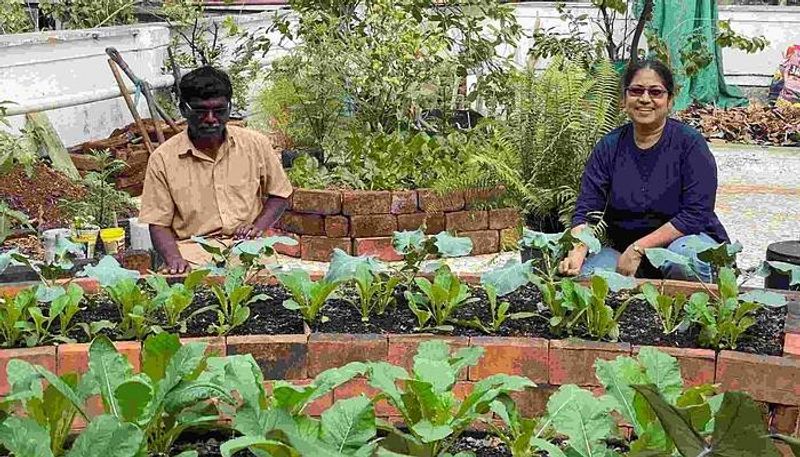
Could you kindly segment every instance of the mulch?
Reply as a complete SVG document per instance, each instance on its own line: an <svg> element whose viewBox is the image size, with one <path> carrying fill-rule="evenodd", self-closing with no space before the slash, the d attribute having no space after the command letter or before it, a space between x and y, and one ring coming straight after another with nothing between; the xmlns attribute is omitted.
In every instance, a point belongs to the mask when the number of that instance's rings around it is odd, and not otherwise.
<svg viewBox="0 0 800 457"><path fill-rule="evenodd" d="M709 140L725 141L729 142L776 146L800 146L800 109L788 107L774 107L753 103L746 107L722 109L711 106L692 106L676 115L679 120L697 129Z"/></svg>
<svg viewBox="0 0 800 457"><path fill-rule="evenodd" d="M79 199L86 193L81 185L72 181L66 176L44 163L36 163L33 168L33 172L29 178L22 166L16 166L0 180L0 198L6 201L12 209L22 211L33 221L32 225L42 230L67 226L69 222L58 206L60 199Z"/></svg>

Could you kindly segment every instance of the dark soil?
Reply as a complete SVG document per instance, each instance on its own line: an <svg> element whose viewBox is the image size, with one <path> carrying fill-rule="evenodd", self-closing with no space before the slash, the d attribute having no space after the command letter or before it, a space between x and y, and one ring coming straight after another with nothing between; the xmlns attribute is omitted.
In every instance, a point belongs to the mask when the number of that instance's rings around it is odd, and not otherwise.
<svg viewBox="0 0 800 457"><path fill-rule="evenodd" d="M37 163L33 168L33 173L29 178L23 167L18 165L0 179L0 198L6 201L12 209L24 212L40 230L67 226L68 222L60 210L58 204L60 199L77 199L83 196L84 190L80 185L73 182L66 176L43 163Z"/></svg>
<svg viewBox="0 0 800 457"><path fill-rule="evenodd" d="M326 333L415 333L420 324L409 308L401 290L395 293L396 302L382 315L372 315L368 321L363 321L359 311L349 300L356 301L352 291L344 290L341 297L330 300L321 312L329 320L312 325L311 331ZM693 327L682 333L663 334L658 315L645 301L632 300L620 321L620 341L638 345L652 345L674 347L697 348L699 328ZM281 286L256 285L254 294L267 294L270 298L250 304L251 316L243 325L232 330L234 335L264 334L292 334L303 333L303 322L298 312L285 309L282 304L289 296ZM510 304L510 312L537 312L539 316L527 319L509 320L503 323L496 335L504 336L537 337L551 339L563 338L569 336L552 334L548 325L549 311L542 308L539 291L533 286L525 286L506 298ZM766 308L756 313L756 324L741 337L737 351L769 355L782 355L783 331L787 308L778 309ZM477 318L488 325L491 321L488 304L483 292L476 288L473 293L478 300L460 307L455 314L456 324L452 334L463 336L481 336L484 332L464 324ZM76 322L90 322L105 319L113 322L119 320L116 306L104 295L89 296L86 306L76 317ZM207 311L189 320L184 336L209 336L209 325L216 322L217 317L215 311ZM217 303L209 288L200 288L186 316L203 307ZM627 296L616 294L609 297L609 305L616 309ZM573 336L592 340L585 328L576 328ZM82 342L87 342L87 336L77 329L71 336Z"/></svg>

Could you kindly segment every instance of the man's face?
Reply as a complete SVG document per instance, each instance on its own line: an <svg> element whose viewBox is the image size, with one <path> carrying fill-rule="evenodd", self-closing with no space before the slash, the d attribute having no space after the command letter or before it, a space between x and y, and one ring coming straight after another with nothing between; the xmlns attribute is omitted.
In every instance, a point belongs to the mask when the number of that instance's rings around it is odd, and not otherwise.
<svg viewBox="0 0 800 457"><path fill-rule="evenodd" d="M187 121L188 127L190 132L195 139L216 139L222 136L230 115L230 101L225 97L217 97L209 99L192 99L187 102L181 103L181 111Z"/></svg>

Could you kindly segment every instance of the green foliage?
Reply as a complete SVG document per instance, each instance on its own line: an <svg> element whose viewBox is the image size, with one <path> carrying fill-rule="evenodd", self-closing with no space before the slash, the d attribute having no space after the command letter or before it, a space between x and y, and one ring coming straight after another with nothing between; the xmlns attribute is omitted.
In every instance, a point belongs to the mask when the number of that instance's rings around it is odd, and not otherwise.
<svg viewBox="0 0 800 457"><path fill-rule="evenodd" d="M361 312L362 320L366 322L373 312L382 316L389 305L395 302L394 293L394 288L400 284L401 277L390 272L385 264L371 257L353 257L337 248L333 254L330 266L325 276L325 280L332 282L348 282L354 284L358 299L354 301L347 299Z"/></svg>
<svg viewBox="0 0 800 457"><path fill-rule="evenodd" d="M615 310L605 303L610 289L607 281L602 276L592 276L589 288L565 279L561 280L561 290L562 300L560 304L562 310L569 310L569 312L560 314L563 316L556 326L566 325L567 329L571 329L579 322L585 324L588 332L592 337L600 339L608 338L615 342L619 337L619 319L626 309L630 301L640 297L632 296L627 299ZM553 317L560 318L554 313ZM553 326L553 318L550 325ZM564 318L569 315L569 319Z"/></svg>
<svg viewBox="0 0 800 457"><path fill-rule="evenodd" d="M0 245L12 234L15 227L26 228L32 228L28 216L24 213L10 208L4 199L0 199Z"/></svg>
<svg viewBox="0 0 800 457"><path fill-rule="evenodd" d="M253 295L253 287L245 282L246 271L244 267L236 267L227 270L223 284L211 283L210 287L219 304L216 309L217 317L217 323L211 324L208 330L220 336L225 335L245 322L250 315L249 305L255 301L268 299L268 295L262 294Z"/></svg>
<svg viewBox="0 0 800 457"><path fill-rule="evenodd" d="M492 412L506 424L505 428L498 427L492 422L488 422L492 432L500 438L509 450L513 457L530 457L538 454L536 452L545 451L552 457L566 457L562 450L542 437L543 429L538 427L539 423L537 419L523 417L512 399L502 394L491 405Z"/></svg>
<svg viewBox="0 0 800 457"><path fill-rule="evenodd" d="M509 313L510 304L506 301L502 301L498 306L497 301L498 294L494 286L487 283L484 287L489 305L489 310L492 321L490 325L484 324L479 317L474 317L469 321L460 321L459 324L470 326L478 329L488 334L492 334L498 332L500 328L506 320L518 320L531 318L538 315L532 312L527 312Z"/></svg>
<svg viewBox="0 0 800 457"><path fill-rule="evenodd" d="M409 307L418 319L419 329L431 328L444 331L451 331L453 327L446 324L452 321L453 315L458 308L477 299L472 297L469 287L461 282L457 275L453 274L448 266L442 266L436 271L433 283L425 278L415 278L414 282L422 293L408 291L404 294L408 302Z"/></svg>
<svg viewBox="0 0 800 457"><path fill-rule="evenodd" d="M238 240L228 244L218 240L211 242L202 237L194 236L190 239L200 245L202 249L211 255L212 261L206 266L213 275L225 275L230 269L243 268L244 274L244 281L248 282L264 270L268 270L268 266L264 263L266 259L275 255L274 244L281 244L293 246L299 244L296 240L283 236L260 237L255 239Z"/></svg>
<svg viewBox="0 0 800 457"><path fill-rule="evenodd" d="M431 258L441 258L458 257L468 255L473 249L472 240L466 237L455 237L444 231L432 236L425 236L424 226L414 231L394 232L392 240L392 245L396 252L404 257L404 263L399 273L405 276L404 283L409 286L420 271L425 260Z"/></svg>
<svg viewBox="0 0 800 457"><path fill-rule="evenodd" d="M102 151L93 151L92 156L100 169L100 171L90 171L83 177L81 182L86 190L86 194L75 200L69 200L61 199L59 206L68 218L89 217L101 228L112 227L116 226L118 216L136 210L136 205L129 194L116 188L112 178L122 171L127 165L124 161L111 158L111 153L107 150Z"/></svg>
<svg viewBox="0 0 800 457"><path fill-rule="evenodd" d="M9 173L14 167L18 165L22 166L28 177L32 177L35 165L38 159L38 153L33 134L25 129L20 129L20 135L16 135L6 130L0 130L0 173ZM7 105L15 103L4 99L0 104L0 123L4 126L9 127L12 125L6 120ZM2 26L3 16L8 10L3 6L6 1L0 0L0 26ZM13 4L18 5L20 4L12 0ZM11 12L13 16L13 9Z"/></svg>
<svg viewBox="0 0 800 457"><path fill-rule="evenodd" d="M196 310L187 316L182 315L192 303L196 287L201 285L208 274L210 270L194 270L188 274L183 283L169 285L164 277L159 275L151 275L146 278L147 283L155 292L154 302L164 313L166 319L165 327L169 329L176 329L185 334L187 321L197 315L215 308L214 306L207 306Z"/></svg>
<svg viewBox="0 0 800 457"><path fill-rule="evenodd" d="M319 319L322 323L328 320L326 316L320 316L322 309L327 301L336 291L340 284L338 281L332 281L323 278L317 281L312 281L309 274L305 270L299 269L294 269L288 272L278 272L276 275L281 284L290 292L292 298L284 301L283 306L288 309L300 311L303 318L308 324L313 324Z"/></svg>
<svg viewBox="0 0 800 457"><path fill-rule="evenodd" d="M645 283L641 287L642 294L646 301L651 305L658 315L662 325L662 329L665 334L671 334L686 324L683 318L683 309L687 302L686 296L682 293L678 293L673 296L661 293L656 287L649 283Z"/></svg>
<svg viewBox="0 0 800 457"><path fill-rule="evenodd" d="M563 2L555 4L561 20L567 26L568 32L564 33L561 28L553 27L543 30L538 28L533 31L533 42L528 54L536 59L545 59L557 56L561 56L569 60L580 64L585 68L589 69L593 63L599 60L604 53L603 42L594 36L588 36L585 31L590 26L588 14L575 15L572 11L566 8Z"/></svg>
<svg viewBox="0 0 800 457"><path fill-rule="evenodd" d="M613 403L605 399L594 397L591 392L573 385L563 385L550 398L547 404L547 416L543 426L553 426L558 433L567 436L568 455L572 454L583 457L614 455L607 446L605 440L611 436L615 428L614 420L610 414Z"/></svg>
<svg viewBox="0 0 800 457"><path fill-rule="evenodd" d="M101 2L90 0L74 0L64 1L44 0L39 6L44 14L62 22L64 28L77 29L95 28L105 26L129 24L135 22L134 6L137 2L130 0L109 0Z"/></svg>
<svg viewBox="0 0 800 457"><path fill-rule="evenodd" d="M33 16L25 3L14 0L0 0L0 34L7 34L24 33L33 31Z"/></svg>
<svg viewBox="0 0 800 457"><path fill-rule="evenodd" d="M404 369L382 362L369 363L367 373L368 384L381 392L373 401L384 399L399 411L408 429L407 433L387 424L381 424L381 428L389 432L389 436L380 444L388 451L414 456L429 456L444 455L471 423L491 412L490 406L499 397L534 386L530 380L518 376L494 375L475 383L473 390L462 402L458 401L453 390L460 372L469 366L474 366L483 353L482 348L476 347L464 348L451 355L447 344L442 341L426 341L421 344L414 358L413 374L409 375ZM398 388L397 381L402 381L402 388Z"/></svg>

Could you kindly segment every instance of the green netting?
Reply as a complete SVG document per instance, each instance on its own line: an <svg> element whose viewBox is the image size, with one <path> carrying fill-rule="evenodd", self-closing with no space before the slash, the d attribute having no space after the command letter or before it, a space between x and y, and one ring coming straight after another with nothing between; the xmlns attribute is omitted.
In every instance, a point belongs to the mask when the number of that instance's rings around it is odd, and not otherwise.
<svg viewBox="0 0 800 457"><path fill-rule="evenodd" d="M671 62L680 91L675 101L675 110L684 109L694 101L724 107L743 106L749 102L737 87L726 84L724 77L721 50L716 41L718 14L717 2L713 0L655 0L653 18L648 27L666 42L671 58ZM694 34L698 32L702 33L704 43L712 53L712 61L708 66L701 70L690 79L686 77L680 57L681 50ZM641 0L639 1L639 11L641 11Z"/></svg>

